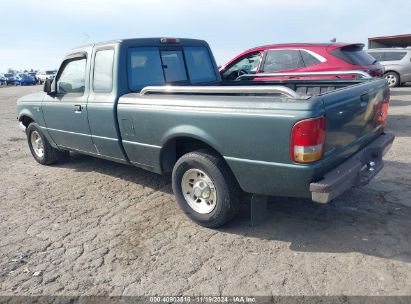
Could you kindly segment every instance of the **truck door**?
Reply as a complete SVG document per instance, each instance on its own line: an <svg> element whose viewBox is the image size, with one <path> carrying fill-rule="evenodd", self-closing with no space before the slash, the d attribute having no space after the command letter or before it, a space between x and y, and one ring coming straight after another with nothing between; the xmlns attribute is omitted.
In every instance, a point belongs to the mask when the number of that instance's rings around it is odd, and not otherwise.
<svg viewBox="0 0 411 304"><path fill-rule="evenodd" d="M87 111L87 102L89 91L88 77L90 68L90 64L87 59L87 52L80 52L69 55L64 60L56 77L55 82L55 94L46 96L42 104L42 109L47 129L54 142L60 147L96 154L96 150L92 140L88 122Z"/></svg>
<svg viewBox="0 0 411 304"><path fill-rule="evenodd" d="M92 58L92 67L90 91L87 107L89 124L93 142L100 156L113 160L122 162L126 162L127 158L121 144L121 137L117 120L117 103L118 98L117 81L117 64L115 55L118 54L118 45L114 45L95 46Z"/></svg>

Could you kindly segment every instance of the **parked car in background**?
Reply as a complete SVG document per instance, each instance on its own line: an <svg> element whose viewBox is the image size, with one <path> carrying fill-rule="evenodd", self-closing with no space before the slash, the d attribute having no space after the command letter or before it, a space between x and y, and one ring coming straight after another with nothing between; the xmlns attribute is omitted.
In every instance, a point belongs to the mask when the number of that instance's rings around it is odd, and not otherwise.
<svg viewBox="0 0 411 304"><path fill-rule="evenodd" d="M10 73L5 73L4 76L6 81L6 85L13 84L14 84L14 80L15 78L14 74Z"/></svg>
<svg viewBox="0 0 411 304"><path fill-rule="evenodd" d="M40 84L44 83L47 79L54 79L54 78L56 75L56 71L54 70L51 70L47 71L41 71L36 74L37 82Z"/></svg>
<svg viewBox="0 0 411 304"><path fill-rule="evenodd" d="M16 74L16 76L14 78L14 85L34 85L37 83L35 78L29 75L24 73L19 73L21 74Z"/></svg>
<svg viewBox="0 0 411 304"><path fill-rule="evenodd" d="M377 60L363 50L365 44L331 43L297 43L295 44L285 44L269 45L253 48L242 53L220 68L220 73L223 80L235 80L240 76L246 74L272 73L287 72L312 72L335 71L360 70L365 72L374 77L382 77L384 73L384 68ZM271 79L285 79L296 78L295 76L277 76ZM325 76L318 76L314 78L325 78ZM353 76L344 76L345 79Z"/></svg>
<svg viewBox="0 0 411 304"><path fill-rule="evenodd" d="M367 52L381 63L385 67L385 72L384 76L387 80L390 87L393 87L404 84L406 82L411 82L411 48L410 47L406 48L390 48L372 49Z"/></svg>
<svg viewBox="0 0 411 304"><path fill-rule="evenodd" d="M37 83L37 72L27 72L27 74L34 78L36 81Z"/></svg>
<svg viewBox="0 0 411 304"><path fill-rule="evenodd" d="M5 85L6 83L6 79L4 75L5 74L0 74L0 85Z"/></svg>

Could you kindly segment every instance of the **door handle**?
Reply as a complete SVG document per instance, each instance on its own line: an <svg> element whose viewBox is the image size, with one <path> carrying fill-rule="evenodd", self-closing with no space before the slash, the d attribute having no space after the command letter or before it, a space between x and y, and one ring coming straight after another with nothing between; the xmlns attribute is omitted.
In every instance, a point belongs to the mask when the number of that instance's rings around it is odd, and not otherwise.
<svg viewBox="0 0 411 304"><path fill-rule="evenodd" d="M82 106L80 105L75 105L75 111L76 113L80 113L82 110Z"/></svg>

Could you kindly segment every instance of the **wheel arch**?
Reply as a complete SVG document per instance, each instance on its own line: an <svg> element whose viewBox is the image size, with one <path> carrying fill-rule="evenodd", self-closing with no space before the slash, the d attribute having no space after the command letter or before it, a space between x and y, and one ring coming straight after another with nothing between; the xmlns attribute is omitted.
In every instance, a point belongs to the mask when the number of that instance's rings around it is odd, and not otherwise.
<svg viewBox="0 0 411 304"><path fill-rule="evenodd" d="M384 75L388 73L394 73L398 75L399 79L401 79L401 76L399 72L393 69L389 69L384 71Z"/></svg>
<svg viewBox="0 0 411 304"><path fill-rule="evenodd" d="M18 119L20 123L21 122L26 128L28 127L30 123L35 122L35 121L30 115L26 114L21 114Z"/></svg>
<svg viewBox="0 0 411 304"><path fill-rule="evenodd" d="M215 145L204 139L192 134L180 134L168 138L162 146L160 153L160 164L162 172L171 172L176 161L183 155L190 152L198 150L206 149L211 151L219 156L224 159L222 155L216 147Z"/></svg>

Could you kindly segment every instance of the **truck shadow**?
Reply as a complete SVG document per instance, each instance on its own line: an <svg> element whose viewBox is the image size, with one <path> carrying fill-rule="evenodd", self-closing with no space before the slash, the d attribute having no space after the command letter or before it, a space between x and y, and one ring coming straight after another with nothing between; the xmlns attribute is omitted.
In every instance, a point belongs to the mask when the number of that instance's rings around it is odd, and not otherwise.
<svg viewBox="0 0 411 304"><path fill-rule="evenodd" d="M78 172L96 172L105 175L119 178L126 181L142 185L144 187L148 187L154 190L161 191L165 193L172 194L171 181L170 175L160 175L129 165L122 164L85 155L71 152L70 160L65 163L55 165L59 167L72 169Z"/></svg>
<svg viewBox="0 0 411 304"><path fill-rule="evenodd" d="M354 198L365 194L359 189L353 189L336 201L326 205L321 205L313 203L309 200L282 198L270 198L266 218L261 224L251 228L248 217L249 213L245 211L237 219L221 230L225 232L272 241L286 242L291 250L299 252L345 253L356 252L377 257L403 261L407 263L411 262L411 238L409 232L411 228L410 218L411 214L411 208L392 204L380 201L376 203L377 194L371 195L366 195L360 199Z"/></svg>
<svg viewBox="0 0 411 304"><path fill-rule="evenodd" d="M393 132L397 138L400 137L410 137L411 135L411 121L410 116L407 115L389 114L387 121L387 132ZM394 146L395 144L395 139L394 141Z"/></svg>
<svg viewBox="0 0 411 304"><path fill-rule="evenodd" d="M356 252L372 256L402 261L411 262L411 208L386 201L383 193L368 186L363 188L350 190L335 201L326 205L316 204L304 199L278 198L274 197L270 198L266 218L259 226L251 227L249 217L249 210L246 197L244 206L239 215L232 222L217 230L221 232L271 241L287 242L291 250L301 252L343 253ZM166 193L172 194L170 176L162 176L133 167L73 153L72 161L58 166L84 172L94 171L104 175L116 177L128 181Z"/></svg>
<svg viewBox="0 0 411 304"><path fill-rule="evenodd" d="M408 84L411 84L411 83L407 83L408 85L404 87L396 88L390 90L391 102L394 100L395 102L395 97L401 97L410 96L411 94L411 86ZM404 101L403 102L404 104Z"/></svg>

